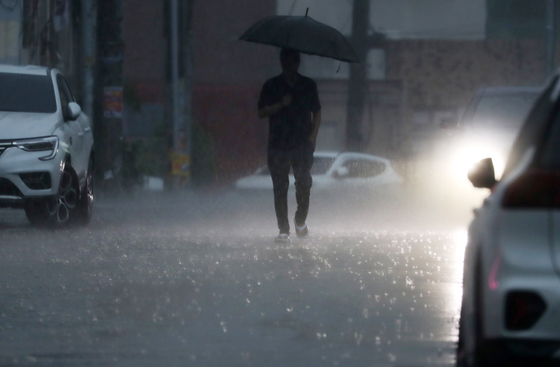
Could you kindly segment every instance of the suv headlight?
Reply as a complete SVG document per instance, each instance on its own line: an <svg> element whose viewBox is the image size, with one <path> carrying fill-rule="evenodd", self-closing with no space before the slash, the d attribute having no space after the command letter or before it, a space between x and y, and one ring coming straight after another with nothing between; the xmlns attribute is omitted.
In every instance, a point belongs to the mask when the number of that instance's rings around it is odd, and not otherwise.
<svg viewBox="0 0 560 367"><path fill-rule="evenodd" d="M41 160L49 160L53 159L56 155L58 150L59 140L56 136L34 139L17 141L13 142L13 145L25 151L32 152L40 152L42 151L47 152L48 155L38 158Z"/></svg>

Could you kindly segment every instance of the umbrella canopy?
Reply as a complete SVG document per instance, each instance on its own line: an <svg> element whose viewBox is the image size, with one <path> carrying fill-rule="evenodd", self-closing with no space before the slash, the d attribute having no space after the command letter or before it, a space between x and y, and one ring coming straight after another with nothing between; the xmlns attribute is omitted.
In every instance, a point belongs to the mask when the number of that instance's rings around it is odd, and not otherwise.
<svg viewBox="0 0 560 367"><path fill-rule="evenodd" d="M273 16L262 19L249 28L240 38L241 40L286 48L294 49L306 54L321 56L347 62L360 62L354 50L344 35L334 28L317 21L306 15L307 16Z"/></svg>

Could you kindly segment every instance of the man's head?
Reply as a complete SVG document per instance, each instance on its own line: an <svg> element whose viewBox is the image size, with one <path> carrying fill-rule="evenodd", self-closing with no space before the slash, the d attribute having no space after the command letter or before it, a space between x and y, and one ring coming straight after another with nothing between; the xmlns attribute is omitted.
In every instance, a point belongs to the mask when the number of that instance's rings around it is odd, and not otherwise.
<svg viewBox="0 0 560 367"><path fill-rule="evenodd" d="M286 73L293 74L297 73L299 68L300 62L300 52L295 50L286 48L282 48L280 55L280 59L282 70Z"/></svg>

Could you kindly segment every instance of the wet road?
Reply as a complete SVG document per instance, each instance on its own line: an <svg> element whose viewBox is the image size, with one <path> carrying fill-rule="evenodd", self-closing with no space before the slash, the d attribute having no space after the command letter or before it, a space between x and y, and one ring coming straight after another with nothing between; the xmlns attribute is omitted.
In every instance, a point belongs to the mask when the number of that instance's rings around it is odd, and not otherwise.
<svg viewBox="0 0 560 367"><path fill-rule="evenodd" d="M52 231L30 227L22 211L0 210L0 366L390 366L453 366L461 292L462 259L466 237L464 227L428 218L420 203L414 210L372 204L369 212L344 210L340 205L329 206L314 198L309 220L312 237L285 245L274 244L275 224L271 195L243 195L231 192L212 195L199 195L189 192L178 195L152 193L134 198L100 198L90 227Z"/></svg>

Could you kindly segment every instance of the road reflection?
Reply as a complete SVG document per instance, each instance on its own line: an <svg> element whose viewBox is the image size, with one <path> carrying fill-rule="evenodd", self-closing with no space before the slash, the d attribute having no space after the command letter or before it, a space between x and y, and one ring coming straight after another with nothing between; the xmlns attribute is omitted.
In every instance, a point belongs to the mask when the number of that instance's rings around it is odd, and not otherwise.
<svg viewBox="0 0 560 367"><path fill-rule="evenodd" d="M273 244L275 217L270 202L232 196L218 197L159 197L152 199L100 201L91 227L52 231L32 228L12 211L0 211L0 220L6 228L0 232L0 297L3 301L0 319L0 365L26 363L30 360L45 364L178 365L187 361L190 366L313 366L326 365L379 366L427 366L453 365L461 294L462 263L466 237L466 230L407 230L383 227L382 222L397 214L370 215L347 225L331 212L316 213L310 224L312 236L307 240L284 245Z"/></svg>

